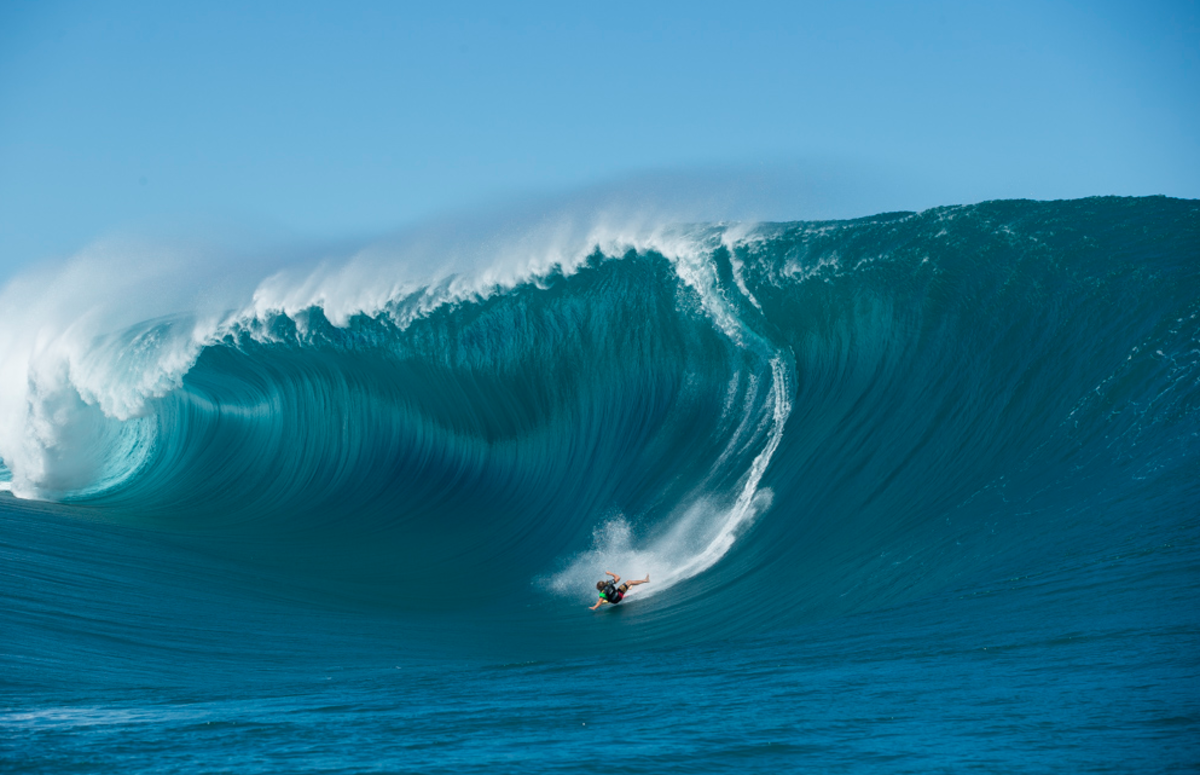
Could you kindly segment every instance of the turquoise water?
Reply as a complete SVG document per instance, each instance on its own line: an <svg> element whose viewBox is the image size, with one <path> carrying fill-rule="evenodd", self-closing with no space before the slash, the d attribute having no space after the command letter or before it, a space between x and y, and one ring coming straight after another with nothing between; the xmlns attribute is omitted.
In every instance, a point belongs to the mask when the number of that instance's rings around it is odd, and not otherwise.
<svg viewBox="0 0 1200 775"><path fill-rule="evenodd" d="M6 771L311 771L315 772L630 771L1166 771L1200 764L1200 622L1194 601L1200 584L1200 206L1187 200L1110 198L1048 203L998 202L841 222L677 227L666 237L595 244L505 285L409 284L348 315L338 300L233 310L206 328L188 307L95 331L54 370L38 349L0 441L11 494L1 493L0 758ZM588 612L602 570L652 579L611 611Z"/></svg>

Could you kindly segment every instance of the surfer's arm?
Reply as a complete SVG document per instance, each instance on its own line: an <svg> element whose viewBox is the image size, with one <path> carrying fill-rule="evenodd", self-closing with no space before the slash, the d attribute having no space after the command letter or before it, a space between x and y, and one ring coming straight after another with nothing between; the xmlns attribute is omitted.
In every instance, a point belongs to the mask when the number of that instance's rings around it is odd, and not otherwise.
<svg viewBox="0 0 1200 775"><path fill-rule="evenodd" d="M608 602L607 600L603 599L599 599L594 605L590 607L590 610L595 610L602 605Z"/></svg>
<svg viewBox="0 0 1200 775"><path fill-rule="evenodd" d="M620 576L609 571L605 571L606 574L613 577L614 581L614 584L620 582Z"/></svg>

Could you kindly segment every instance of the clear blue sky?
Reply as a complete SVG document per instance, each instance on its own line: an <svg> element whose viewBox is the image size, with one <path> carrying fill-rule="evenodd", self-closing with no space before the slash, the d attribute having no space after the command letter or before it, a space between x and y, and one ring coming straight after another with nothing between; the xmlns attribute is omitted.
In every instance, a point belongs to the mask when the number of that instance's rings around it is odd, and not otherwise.
<svg viewBox="0 0 1200 775"><path fill-rule="evenodd" d="M1098 194L1200 196L1200 3L1190 2L744 2L375 3L371 2L13 2L0 3L0 278L33 259L70 253L107 232L159 229L165 224L244 223L296 239L357 238L404 226L445 211L657 177L693 188L729 186L783 192L763 214L776 218L839 216L1004 197L1062 198ZM788 198L788 178L808 195ZM775 175L775 190L754 175Z"/></svg>

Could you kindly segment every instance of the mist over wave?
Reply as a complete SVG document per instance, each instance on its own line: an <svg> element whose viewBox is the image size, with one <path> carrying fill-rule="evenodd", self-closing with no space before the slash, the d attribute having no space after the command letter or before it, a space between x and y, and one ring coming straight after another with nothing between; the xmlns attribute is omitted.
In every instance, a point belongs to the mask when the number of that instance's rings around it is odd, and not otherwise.
<svg viewBox="0 0 1200 775"><path fill-rule="evenodd" d="M1200 300L1200 207L1180 200L1107 198L1054 203L998 202L836 222L694 225L603 217L546 222L533 229L462 242L430 232L403 244L261 277L206 270L192 259L98 249L46 275L16 278L0 293L0 479L19 497L82 503L111 521L190 537L231 558L303 577L312 587L398 609L448 610L518 596L532 607L516 616L522 626L547 633L575 614L603 569L653 581L633 591L625 615L645 638L678 636L704 607L734 602L708 634L885 606L996 571L1046 567L1161 519L1170 522L1200 503Z"/></svg>

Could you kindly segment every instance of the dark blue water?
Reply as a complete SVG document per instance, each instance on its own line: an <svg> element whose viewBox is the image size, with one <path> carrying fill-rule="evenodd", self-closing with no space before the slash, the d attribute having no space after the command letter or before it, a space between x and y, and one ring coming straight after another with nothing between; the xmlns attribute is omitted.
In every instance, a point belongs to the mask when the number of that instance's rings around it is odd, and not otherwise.
<svg viewBox="0 0 1200 775"><path fill-rule="evenodd" d="M453 282L405 287L350 315L329 292L320 303L234 308L206 328L192 307L104 328L80 312L34 348L13 313L4 319L8 419L0 440L10 494L0 492L0 763L5 771L451 772L472 771L1192 771L1200 756L1200 204L1172 199L1108 199L1048 203L1000 202L843 222L684 227L651 240L598 244L516 282L455 293ZM603 570L652 579L613 610L587 611Z"/></svg>

